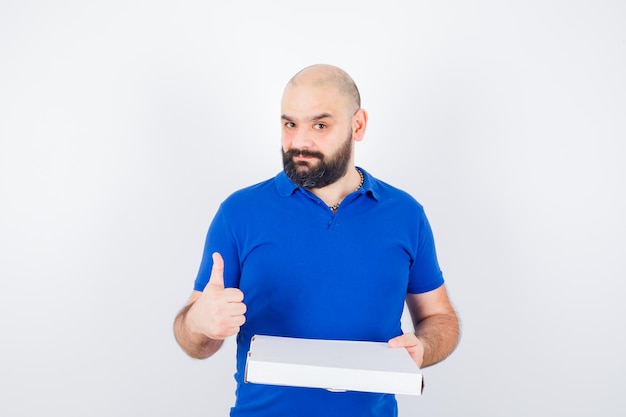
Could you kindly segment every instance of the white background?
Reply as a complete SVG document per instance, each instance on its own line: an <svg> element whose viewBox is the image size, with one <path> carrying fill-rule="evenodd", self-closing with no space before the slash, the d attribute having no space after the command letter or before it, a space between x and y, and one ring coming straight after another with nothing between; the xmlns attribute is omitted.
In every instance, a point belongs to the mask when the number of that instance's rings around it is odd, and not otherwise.
<svg viewBox="0 0 626 417"><path fill-rule="evenodd" d="M357 145L357 163L378 177L412 193L427 209L451 296L463 322L463 338L457 351L446 362L425 370L426 388L423 397L399 397L400 416L620 416L624 414L625 277L626 3L619 1L320 1L230 2L190 1L56 2L3 0L0 9L0 416L225 416L234 399L234 341L206 362L188 359L173 341L172 320L189 295L200 259L206 229L219 203L232 191L274 175L280 170L279 105L283 85L299 69L318 62L336 64L349 72L358 84L371 119L365 141Z"/></svg>

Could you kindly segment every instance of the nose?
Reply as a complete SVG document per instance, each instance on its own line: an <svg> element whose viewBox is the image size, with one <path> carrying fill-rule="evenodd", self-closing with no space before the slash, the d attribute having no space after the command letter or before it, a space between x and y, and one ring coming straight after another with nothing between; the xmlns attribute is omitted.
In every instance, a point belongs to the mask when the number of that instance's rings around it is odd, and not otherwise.
<svg viewBox="0 0 626 417"><path fill-rule="evenodd" d="M307 149L311 148L313 144L308 133L305 128L297 127L286 133L286 135L288 138L287 148L303 149Z"/></svg>

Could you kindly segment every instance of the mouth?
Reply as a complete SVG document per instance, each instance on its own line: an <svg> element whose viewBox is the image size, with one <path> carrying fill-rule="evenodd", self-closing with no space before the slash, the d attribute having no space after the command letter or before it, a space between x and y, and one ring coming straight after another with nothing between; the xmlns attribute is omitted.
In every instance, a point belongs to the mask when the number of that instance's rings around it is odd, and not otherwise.
<svg viewBox="0 0 626 417"><path fill-rule="evenodd" d="M320 159L316 156L304 154L297 154L293 156L293 160L296 162L307 162L313 159Z"/></svg>
<svg viewBox="0 0 626 417"><path fill-rule="evenodd" d="M289 151L290 156L295 160L302 160L307 161L313 159L320 159L320 161L323 157L324 155L319 152L312 151L308 150L298 150L294 149Z"/></svg>
<svg viewBox="0 0 626 417"><path fill-rule="evenodd" d="M289 164L296 168L299 173L305 172L322 163L324 156L321 152L305 149L292 149L283 152L283 160L285 164Z"/></svg>

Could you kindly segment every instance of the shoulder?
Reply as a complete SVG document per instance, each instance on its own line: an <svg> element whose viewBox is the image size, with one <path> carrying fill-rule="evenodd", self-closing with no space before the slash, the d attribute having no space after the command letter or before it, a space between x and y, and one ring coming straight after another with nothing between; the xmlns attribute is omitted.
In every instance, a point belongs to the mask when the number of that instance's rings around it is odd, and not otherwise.
<svg viewBox="0 0 626 417"><path fill-rule="evenodd" d="M248 211L257 207L264 202L271 202L280 197L279 187L280 173L276 176L235 191L224 200L221 205L221 210L232 211Z"/></svg>
<svg viewBox="0 0 626 417"><path fill-rule="evenodd" d="M371 190L372 196L377 199L381 206L383 206L389 209L397 209L410 210L419 213L424 213L424 208L420 202L408 192L392 185L369 174L367 175L370 182L369 190Z"/></svg>

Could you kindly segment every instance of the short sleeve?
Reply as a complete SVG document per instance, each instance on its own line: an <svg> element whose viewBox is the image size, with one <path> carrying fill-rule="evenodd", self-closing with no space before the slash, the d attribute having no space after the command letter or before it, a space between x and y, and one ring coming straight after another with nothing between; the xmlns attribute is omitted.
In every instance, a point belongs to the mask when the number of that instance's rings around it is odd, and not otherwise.
<svg viewBox="0 0 626 417"><path fill-rule="evenodd" d="M224 260L224 281L226 287L238 287L240 272L240 264L238 260L238 253L236 241L223 204L222 204L213 219L207 233L202 258L197 276L194 285L194 290L199 291L203 291L210 278L213 263L211 255L215 252L219 252Z"/></svg>
<svg viewBox="0 0 626 417"><path fill-rule="evenodd" d="M422 211L418 224L416 249L410 271L409 278L409 284L407 290L409 293L416 294L427 292L438 288L444 284L443 274L440 268L437 257L432 229L424 212Z"/></svg>

